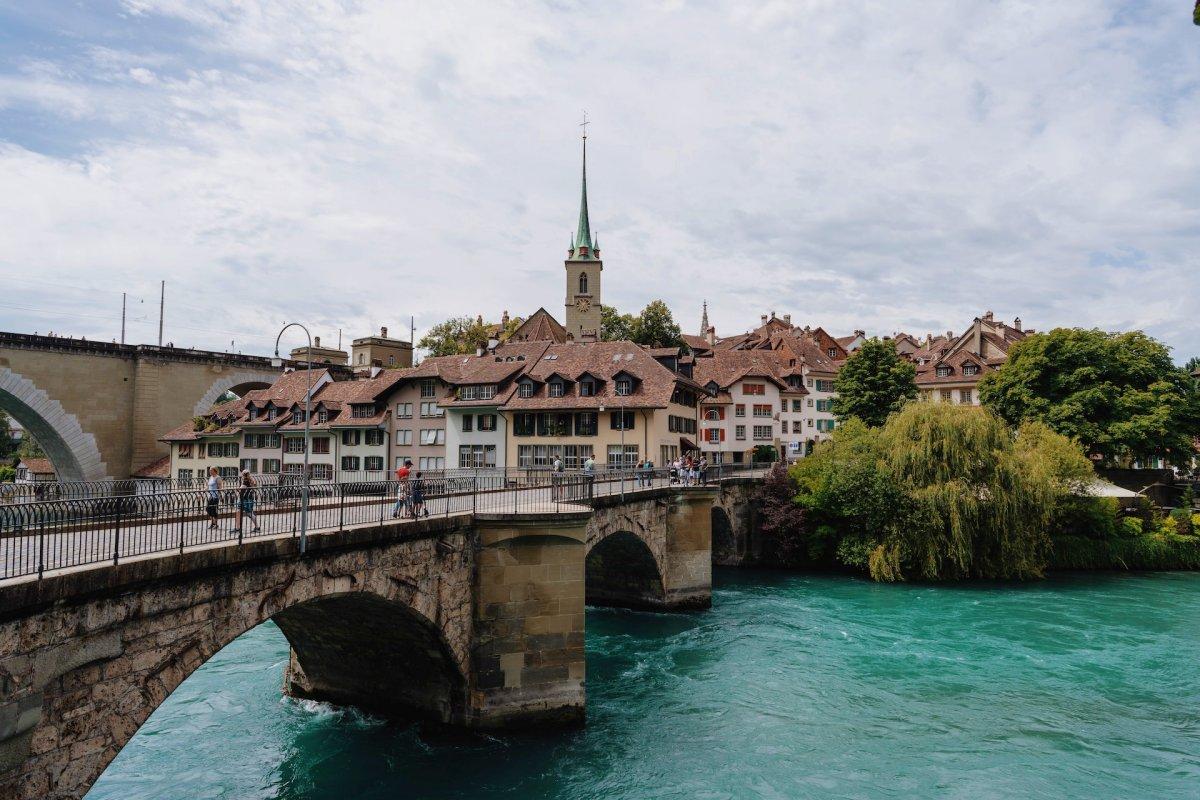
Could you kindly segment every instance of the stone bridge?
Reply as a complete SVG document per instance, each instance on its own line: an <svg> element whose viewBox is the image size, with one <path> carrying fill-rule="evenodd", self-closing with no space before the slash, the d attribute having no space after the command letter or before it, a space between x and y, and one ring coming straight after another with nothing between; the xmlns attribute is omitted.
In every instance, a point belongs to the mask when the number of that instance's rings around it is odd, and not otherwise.
<svg viewBox="0 0 1200 800"><path fill-rule="evenodd" d="M579 506L566 513L480 514L366 525L310 537L303 557L294 537L269 538L187 551L0 585L0 798L79 798L173 689L225 645L268 619L279 626L293 649L283 688L292 695L354 705L389 715L481 729L582 722L584 715L584 606L587 602L668 610L706 608L711 602L712 520L738 507L719 504L746 480L732 479L736 487L662 487L594 498L595 509Z"/></svg>
<svg viewBox="0 0 1200 800"><path fill-rule="evenodd" d="M47 452L60 480L124 479L168 452L157 438L183 420L205 411L228 390L240 394L249 389L269 386L280 373L267 358L144 345L127 345L0 332L0 407L30 431Z"/></svg>

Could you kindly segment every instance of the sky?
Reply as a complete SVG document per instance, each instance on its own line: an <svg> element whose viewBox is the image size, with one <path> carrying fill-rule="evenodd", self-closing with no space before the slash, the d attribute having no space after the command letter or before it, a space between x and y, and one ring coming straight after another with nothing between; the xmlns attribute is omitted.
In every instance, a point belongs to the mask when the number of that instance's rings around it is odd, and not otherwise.
<svg viewBox="0 0 1200 800"><path fill-rule="evenodd" d="M166 280L165 340L180 346L268 354L283 323L299 320L329 344L416 322L417 333L452 315L527 315L542 305L561 319L565 294L562 262L578 214L581 115L588 114L589 206L604 258L603 301L625 312L665 299L686 332L698 333L702 300L720 336L744 332L770 311L840 334L961 331L985 310L1040 330L1062 325L1145 330L1170 346L1178 362L1200 353L1200 32L1181 0L930 1L795 0L791 2L419 3L319 0L98 0L91 2L0 0L0 330L65 334L109 341L120 335L121 292L129 295L127 341L155 343L160 280ZM302 343L293 328L284 347Z"/></svg>

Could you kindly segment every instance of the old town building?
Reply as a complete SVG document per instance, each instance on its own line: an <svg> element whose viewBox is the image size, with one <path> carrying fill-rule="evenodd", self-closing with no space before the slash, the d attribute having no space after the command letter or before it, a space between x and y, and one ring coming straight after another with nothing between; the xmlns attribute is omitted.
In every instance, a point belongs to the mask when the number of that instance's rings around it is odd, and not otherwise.
<svg viewBox="0 0 1200 800"><path fill-rule="evenodd" d="M927 335L919 348L906 353L904 346L911 337L897 338L899 352L913 362L917 369L916 382L922 398L929 401L979 406L978 383L985 374L996 370L1006 361L1010 346L1032 332L1023 328L1019 317L1010 324L997 320L990 311L975 319L965 331L957 336L950 330L943 336Z"/></svg>

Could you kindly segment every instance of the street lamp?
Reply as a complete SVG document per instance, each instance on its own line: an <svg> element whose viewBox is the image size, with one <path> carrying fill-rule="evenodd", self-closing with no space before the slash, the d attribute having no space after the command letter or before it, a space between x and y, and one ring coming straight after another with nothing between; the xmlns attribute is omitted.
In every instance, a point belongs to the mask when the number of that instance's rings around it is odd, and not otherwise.
<svg viewBox="0 0 1200 800"><path fill-rule="evenodd" d="M309 504L309 455L310 443L309 424L313 377L311 357L312 353L312 341L311 336L307 328L299 323L292 322L285 325L278 334L275 345L274 356L271 360L272 367L281 367L283 362L279 354L279 343L283 333L290 327L298 327L304 331L308 340L308 347L306 351L306 356L308 380L308 390L305 397L304 432L303 467L303 478L301 500L300 539L300 555L304 554L306 550L307 517Z"/></svg>

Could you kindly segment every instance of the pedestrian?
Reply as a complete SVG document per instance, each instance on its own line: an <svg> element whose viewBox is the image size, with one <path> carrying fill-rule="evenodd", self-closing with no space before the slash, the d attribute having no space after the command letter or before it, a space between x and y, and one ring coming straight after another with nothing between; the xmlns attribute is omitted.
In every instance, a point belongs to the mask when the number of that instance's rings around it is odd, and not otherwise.
<svg viewBox="0 0 1200 800"><path fill-rule="evenodd" d="M409 482L412 464L411 460L406 459L395 471L397 483L397 498L392 513L393 518L406 516L405 512L410 509L410 489Z"/></svg>
<svg viewBox="0 0 1200 800"><path fill-rule="evenodd" d="M669 482L672 486L677 482L680 466L679 458L677 458L669 462L668 472L669 470Z"/></svg>
<svg viewBox="0 0 1200 800"><path fill-rule="evenodd" d="M584 472L589 474L594 473L595 469L595 462L592 456L588 454L588 456L584 462L583 467Z"/></svg>
<svg viewBox="0 0 1200 800"><path fill-rule="evenodd" d="M699 477L701 485L707 485L707 478L708 462L706 457L702 454L699 461Z"/></svg>
<svg viewBox="0 0 1200 800"><path fill-rule="evenodd" d="M415 478L410 481L409 493L411 513L414 518L421 516L428 516L428 512L425 508L424 491L424 485L421 471L416 471Z"/></svg>
<svg viewBox="0 0 1200 800"><path fill-rule="evenodd" d="M254 526L251 532L256 533L260 531L255 512L255 491L256 483L247 468L241 471L241 483L238 490L238 503L234 533L242 533L243 518L248 519Z"/></svg>
<svg viewBox="0 0 1200 800"><path fill-rule="evenodd" d="M218 477L218 471L216 467L209 467L208 471L206 509L206 514L210 519L209 530L214 530L218 528L218 512L220 481Z"/></svg>
<svg viewBox="0 0 1200 800"><path fill-rule="evenodd" d="M559 455L555 455L552 464L552 474L551 478L552 486L552 495L555 500L560 499L561 489L561 485L563 478L564 467L562 459Z"/></svg>

